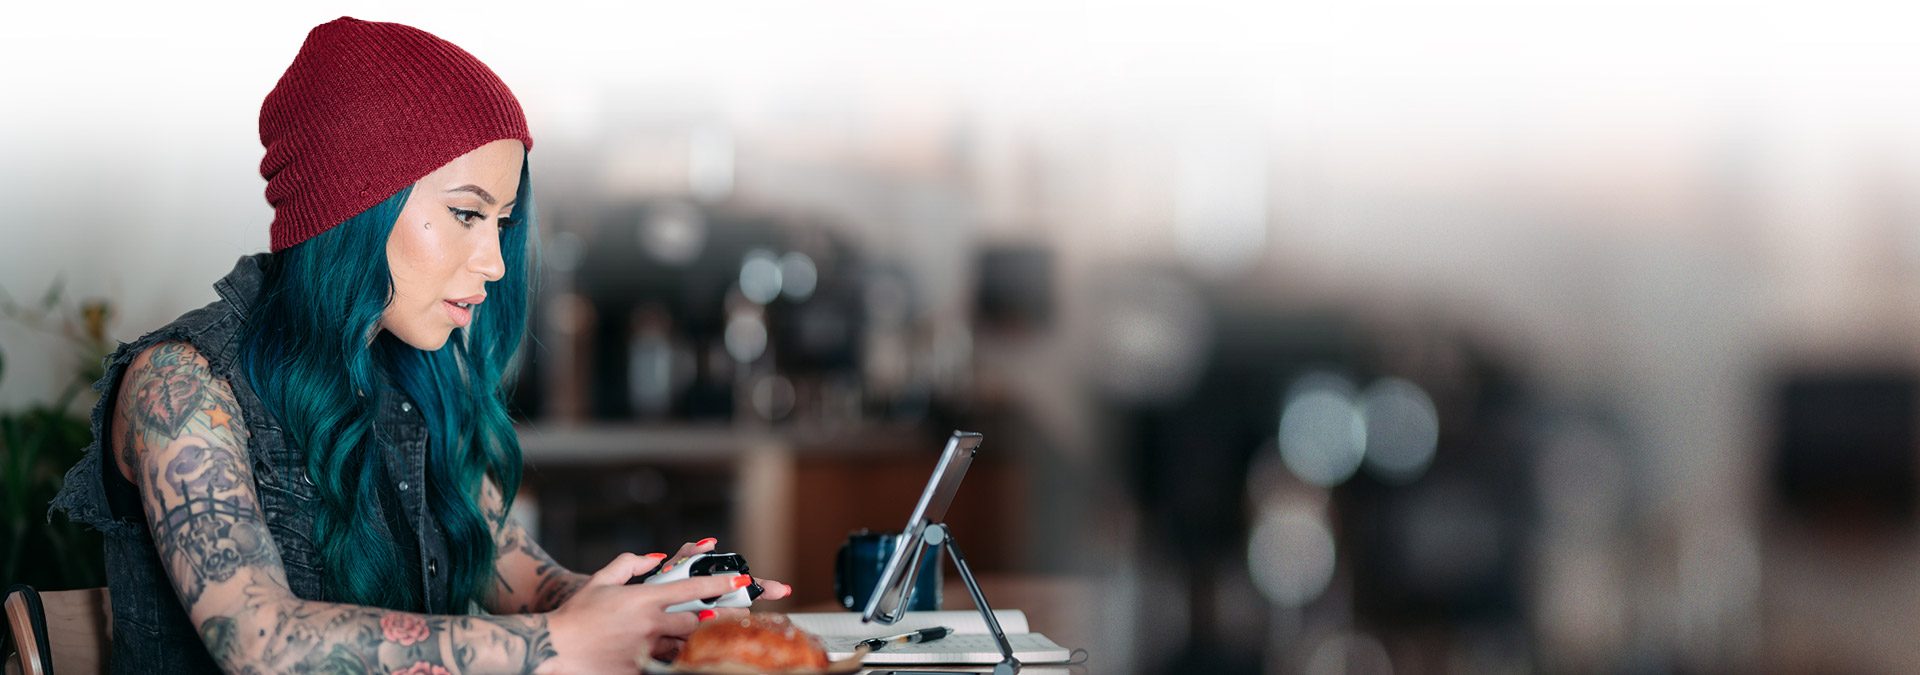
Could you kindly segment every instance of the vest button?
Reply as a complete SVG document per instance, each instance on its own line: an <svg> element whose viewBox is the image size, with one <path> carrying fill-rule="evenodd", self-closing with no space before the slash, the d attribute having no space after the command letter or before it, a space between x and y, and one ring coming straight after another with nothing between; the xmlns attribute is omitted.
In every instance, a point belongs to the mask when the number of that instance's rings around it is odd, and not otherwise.
<svg viewBox="0 0 1920 675"><path fill-rule="evenodd" d="M402 412L411 412L413 407L410 402L402 402L401 406Z"/></svg>
<svg viewBox="0 0 1920 675"><path fill-rule="evenodd" d="M303 469L298 471L299 478L302 483L310 487L314 486L314 483L311 481L307 471Z"/></svg>
<svg viewBox="0 0 1920 675"><path fill-rule="evenodd" d="M437 575L437 558L435 559L429 559L427 566L427 571L430 576L434 576Z"/></svg>
<svg viewBox="0 0 1920 675"><path fill-rule="evenodd" d="M403 480L398 483L398 489L403 492L409 490L410 485L407 481Z"/></svg>

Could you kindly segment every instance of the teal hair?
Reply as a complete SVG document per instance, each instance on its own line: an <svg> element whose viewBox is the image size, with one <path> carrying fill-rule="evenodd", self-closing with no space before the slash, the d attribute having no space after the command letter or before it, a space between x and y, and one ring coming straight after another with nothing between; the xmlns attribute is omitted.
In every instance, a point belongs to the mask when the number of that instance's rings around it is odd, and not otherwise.
<svg viewBox="0 0 1920 675"><path fill-rule="evenodd" d="M513 215L520 223L500 229L503 278L485 284L488 299L468 327L454 330L442 350L415 349L376 326L394 291L385 246L412 186L333 228L275 254L267 270L262 296L248 320L240 363L255 391L287 432L290 444L306 450L306 467L321 499L314 530L330 600L410 611L424 611L421 587L395 580L412 578L412 560L404 560L396 539L376 513L384 472L380 448L370 432L377 413L375 393L384 379L403 390L424 415L429 431L425 486L429 513L445 535L449 558L441 565L451 584L450 613L466 613L470 601L482 601L493 574L494 544L478 502L481 476L493 475L510 507L521 478L521 452L505 406L511 363L525 333L537 248L533 196L524 164Z"/></svg>

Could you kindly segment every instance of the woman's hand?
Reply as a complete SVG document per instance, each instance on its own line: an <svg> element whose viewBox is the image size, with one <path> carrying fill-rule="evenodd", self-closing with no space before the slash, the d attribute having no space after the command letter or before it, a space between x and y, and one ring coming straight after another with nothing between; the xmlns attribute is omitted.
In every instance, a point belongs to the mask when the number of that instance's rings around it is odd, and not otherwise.
<svg viewBox="0 0 1920 675"><path fill-rule="evenodd" d="M582 588L547 617L555 658L543 665L542 671L560 673L635 673L638 669L638 656L669 651L702 621L717 616L709 612L663 612L666 607L686 601L730 593L739 577L697 577L669 583L628 585L628 581L658 566L666 556L657 553L646 556L624 553L592 576Z"/></svg>
<svg viewBox="0 0 1920 675"><path fill-rule="evenodd" d="M760 588L767 593L760 593L760 600L779 600L793 593L793 587L756 574L752 579L760 584ZM680 545L680 550L667 560L676 560L705 552L711 552L719 541L712 536L688 545ZM743 617L748 615L746 608L718 608L721 616ZM753 560L747 560L748 565L753 567Z"/></svg>
<svg viewBox="0 0 1920 675"><path fill-rule="evenodd" d="M754 575L754 580L760 584L764 592L756 601L776 600L788 597L791 593L791 587L786 584ZM714 551L718 540L710 537L696 542L684 544L669 560L678 560L684 557ZM737 619L745 616L750 612L745 608L716 608L719 617ZM750 567L752 561L748 561Z"/></svg>

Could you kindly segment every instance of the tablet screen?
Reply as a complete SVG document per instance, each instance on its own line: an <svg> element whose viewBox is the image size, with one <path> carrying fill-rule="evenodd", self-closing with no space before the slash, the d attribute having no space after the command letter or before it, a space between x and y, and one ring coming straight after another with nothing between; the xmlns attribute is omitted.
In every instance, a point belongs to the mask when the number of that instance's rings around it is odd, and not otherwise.
<svg viewBox="0 0 1920 675"><path fill-rule="evenodd" d="M921 563L926 525L941 522L983 438L979 433L956 431L949 439L941 457L883 571L863 613L863 621L891 624L901 619L908 595Z"/></svg>

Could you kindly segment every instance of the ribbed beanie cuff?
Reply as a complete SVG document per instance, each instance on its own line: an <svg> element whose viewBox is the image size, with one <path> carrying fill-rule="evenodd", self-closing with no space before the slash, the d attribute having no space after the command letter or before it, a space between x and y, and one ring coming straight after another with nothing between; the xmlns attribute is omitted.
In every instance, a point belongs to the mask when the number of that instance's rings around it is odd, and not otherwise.
<svg viewBox="0 0 1920 675"><path fill-rule="evenodd" d="M520 105L499 77L467 51L428 33L402 24L370 22L344 17L312 29L294 60L262 105L259 134L266 151L259 170L267 182L265 197L276 212L271 227L271 249L277 252L306 240L374 206L441 166L487 143L507 138L518 139L530 150L533 143Z"/></svg>

